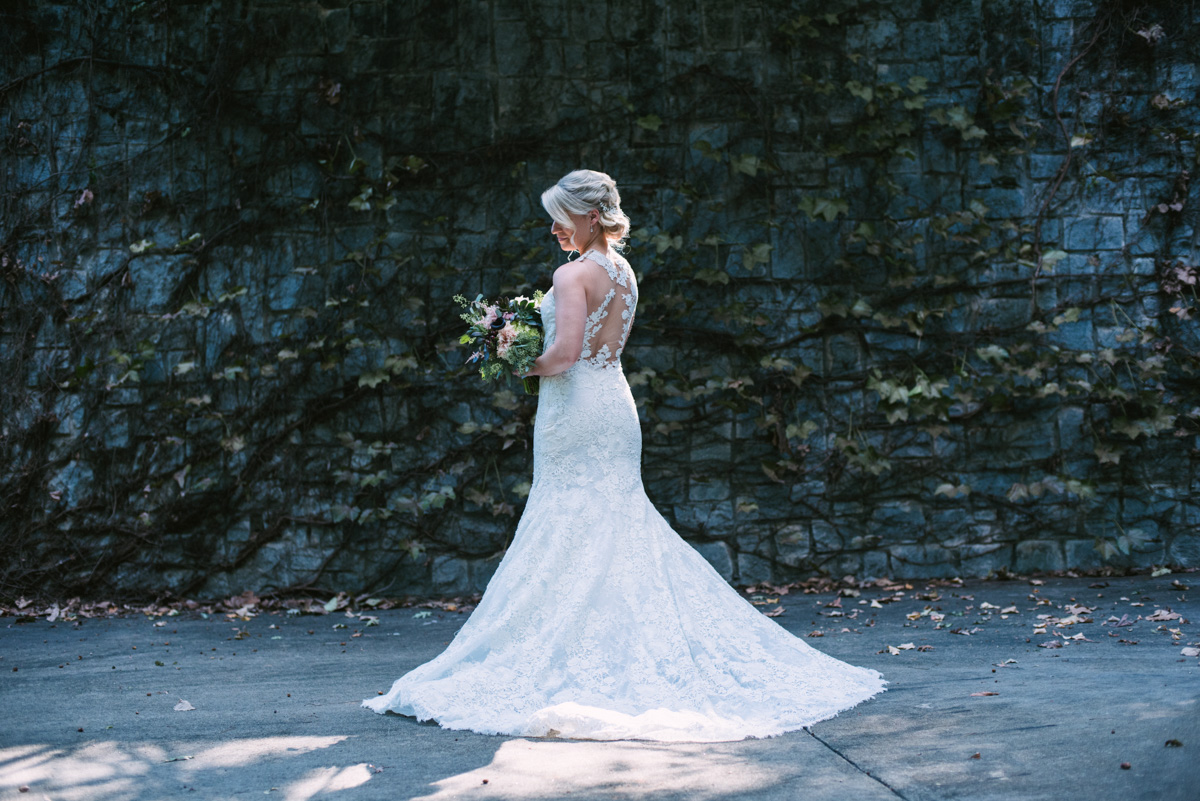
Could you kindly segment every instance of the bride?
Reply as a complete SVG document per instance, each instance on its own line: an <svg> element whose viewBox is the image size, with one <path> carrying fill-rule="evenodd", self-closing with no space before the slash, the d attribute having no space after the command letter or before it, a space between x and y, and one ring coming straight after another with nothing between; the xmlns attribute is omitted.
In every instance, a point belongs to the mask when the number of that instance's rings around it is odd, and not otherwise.
<svg viewBox="0 0 1200 801"><path fill-rule="evenodd" d="M805 644L747 602L672 528L647 499L641 477L641 432L636 407L619 361L638 307L638 289L632 268L618 252L630 228L614 181L603 172L577 169L540 196L561 249L583 254L557 268L541 306L546 343L530 374L542 376L534 432L533 484L512 542L475 610L442 654L398 678L386 695L363 700L363 706L437 721L444 728L498 734L606 740L723 741L772 736L823 721L885 689L879 672L846 664Z"/></svg>

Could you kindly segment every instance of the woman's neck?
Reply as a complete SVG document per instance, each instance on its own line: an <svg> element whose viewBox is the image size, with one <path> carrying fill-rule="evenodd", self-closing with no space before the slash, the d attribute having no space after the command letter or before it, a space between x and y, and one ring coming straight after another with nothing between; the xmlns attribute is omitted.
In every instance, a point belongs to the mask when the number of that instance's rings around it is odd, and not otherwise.
<svg viewBox="0 0 1200 801"><path fill-rule="evenodd" d="M591 250L596 250L606 255L608 250L607 244L603 231L594 236L585 244L578 247L579 252L581 255Z"/></svg>

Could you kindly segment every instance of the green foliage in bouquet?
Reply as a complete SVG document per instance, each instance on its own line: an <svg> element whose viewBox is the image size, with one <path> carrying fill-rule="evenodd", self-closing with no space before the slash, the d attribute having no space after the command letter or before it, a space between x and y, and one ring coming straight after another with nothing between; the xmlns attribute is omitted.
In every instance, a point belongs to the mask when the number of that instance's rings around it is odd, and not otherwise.
<svg viewBox="0 0 1200 801"><path fill-rule="evenodd" d="M493 381L512 373L524 373L531 369L542 351L544 338L540 309L544 293L538 289L531 298L519 296L510 300L503 298L492 304L479 295L471 302L461 295L455 295L454 300L467 309L460 317L469 324L468 331L459 338L460 344L474 344L477 348L467 359L467 363L478 363L480 375L485 381ZM526 394L537 394L538 382L536 376L522 379Z"/></svg>

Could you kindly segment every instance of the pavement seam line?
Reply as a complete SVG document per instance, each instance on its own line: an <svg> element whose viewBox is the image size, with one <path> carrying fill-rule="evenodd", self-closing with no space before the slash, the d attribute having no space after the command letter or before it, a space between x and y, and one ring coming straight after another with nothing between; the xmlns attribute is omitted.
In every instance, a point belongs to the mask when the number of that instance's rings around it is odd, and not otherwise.
<svg viewBox="0 0 1200 801"><path fill-rule="evenodd" d="M904 795L879 777L866 770L859 765L836 748L831 745L809 729L804 729L810 736L866 776L876 781L896 796L904 801L908 801Z"/></svg>

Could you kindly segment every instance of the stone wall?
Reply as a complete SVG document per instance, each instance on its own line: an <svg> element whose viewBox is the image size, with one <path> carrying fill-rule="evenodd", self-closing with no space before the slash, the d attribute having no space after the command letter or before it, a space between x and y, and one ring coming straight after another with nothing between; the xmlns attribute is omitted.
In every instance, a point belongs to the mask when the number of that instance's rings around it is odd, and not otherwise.
<svg viewBox="0 0 1200 801"><path fill-rule="evenodd" d="M0 591L219 595L249 589L446 593L483 588L513 532L529 485L532 402L515 387L482 387L462 365L455 293L497 295L546 288L556 263L538 193L578 165L606 170L616 178L635 229L628 253L643 295L625 362L643 420L646 490L671 523L732 581L784 580L817 572L879 576L986 575L989 571L1200 564L1194 174L1199 4L1118 1L741 3L622 0L595 3L406 1L17 2L0 12L0 379L0 489L5 547Z"/></svg>

